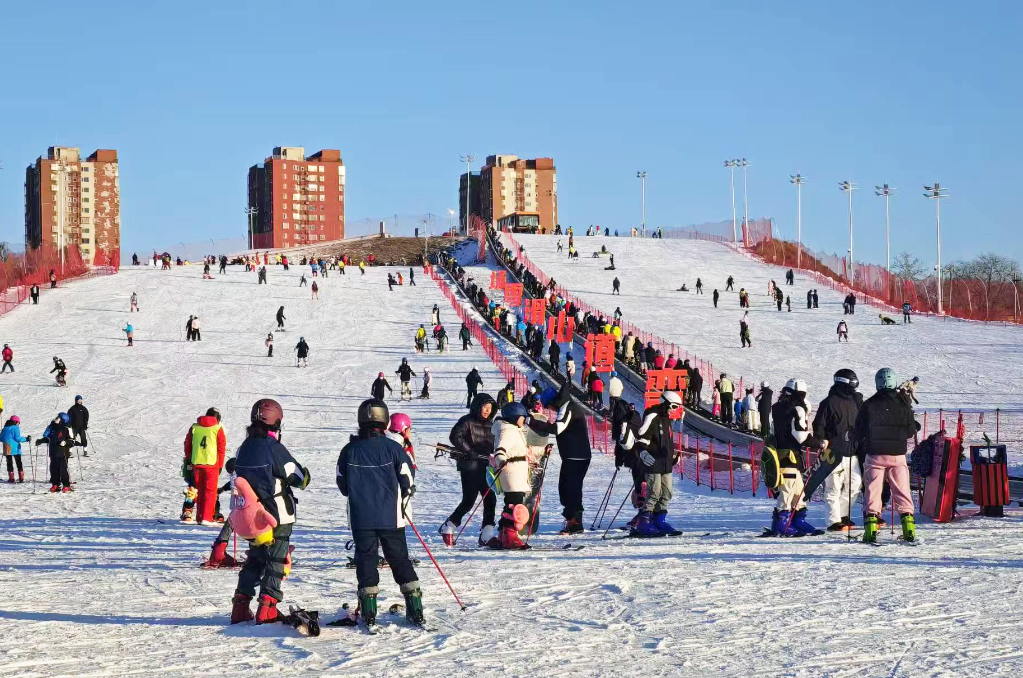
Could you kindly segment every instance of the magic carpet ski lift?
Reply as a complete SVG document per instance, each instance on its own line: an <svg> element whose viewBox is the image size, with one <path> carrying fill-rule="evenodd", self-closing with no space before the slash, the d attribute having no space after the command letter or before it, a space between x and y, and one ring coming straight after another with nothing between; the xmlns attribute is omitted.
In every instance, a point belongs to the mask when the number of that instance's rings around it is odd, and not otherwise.
<svg viewBox="0 0 1023 678"><path fill-rule="evenodd" d="M781 483L781 470L779 458L776 450L772 447L765 445L761 454L760 465L761 477L766 487L772 490L777 489Z"/></svg>

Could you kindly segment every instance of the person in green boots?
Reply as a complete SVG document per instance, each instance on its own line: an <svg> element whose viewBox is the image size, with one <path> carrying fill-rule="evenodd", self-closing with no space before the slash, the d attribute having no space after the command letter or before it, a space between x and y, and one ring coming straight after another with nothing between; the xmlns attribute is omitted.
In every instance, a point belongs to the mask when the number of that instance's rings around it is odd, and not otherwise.
<svg viewBox="0 0 1023 678"><path fill-rule="evenodd" d="M875 374L876 393L864 402L857 415L853 436L854 442L865 455L864 473L866 514L863 542L876 543L879 519L883 508L882 489L886 479L890 487L895 508L900 514L904 540L910 542L915 540L914 506L910 489L910 476L906 460L907 442L920 428L914 417L912 408L896 389L899 383L893 369L885 367Z"/></svg>

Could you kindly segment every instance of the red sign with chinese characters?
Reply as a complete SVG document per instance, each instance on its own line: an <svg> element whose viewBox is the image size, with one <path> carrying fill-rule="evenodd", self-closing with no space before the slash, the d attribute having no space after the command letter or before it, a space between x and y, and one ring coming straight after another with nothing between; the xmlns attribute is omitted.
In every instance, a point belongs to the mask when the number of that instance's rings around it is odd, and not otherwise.
<svg viewBox="0 0 1023 678"><path fill-rule="evenodd" d="M506 282L506 271L492 271L491 276L490 289L504 289Z"/></svg>
<svg viewBox="0 0 1023 678"><path fill-rule="evenodd" d="M518 306L522 303L523 289L523 285L520 283L511 283L509 282L504 284L504 305L507 307L513 307Z"/></svg>
<svg viewBox="0 0 1023 678"><path fill-rule="evenodd" d="M589 362L593 370L599 373L606 373L614 371L616 342L613 335L597 334L588 334L585 344L585 360Z"/></svg>
<svg viewBox="0 0 1023 678"><path fill-rule="evenodd" d="M566 312L563 310L558 313L556 318L552 316L548 320L548 337L559 343L571 342L575 326L574 318L566 317Z"/></svg>
<svg viewBox="0 0 1023 678"><path fill-rule="evenodd" d="M533 324L541 325L545 324L546 306L544 299L528 299L523 302L524 312L524 318L526 322Z"/></svg>
<svg viewBox="0 0 1023 678"><path fill-rule="evenodd" d="M649 408L658 404L663 393L667 391L676 391L684 400L684 394L687 388L688 380L688 373L684 370L648 370L646 378L645 407ZM670 413L670 419L681 419L684 414L684 408L679 408Z"/></svg>

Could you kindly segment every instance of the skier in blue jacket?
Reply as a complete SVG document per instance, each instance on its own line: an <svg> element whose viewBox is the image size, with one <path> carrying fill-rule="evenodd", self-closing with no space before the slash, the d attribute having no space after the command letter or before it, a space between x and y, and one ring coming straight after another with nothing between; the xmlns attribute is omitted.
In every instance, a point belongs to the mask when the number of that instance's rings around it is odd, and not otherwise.
<svg viewBox="0 0 1023 678"><path fill-rule="evenodd" d="M337 465L337 484L341 492L348 500L348 514L356 552L355 558L360 614L368 627L375 626L379 588L378 547L382 549L395 581L404 595L407 619L412 623L422 626L424 618L420 586L417 575L409 558L405 535L407 504L415 492L413 463L402 446L384 435L389 422L389 413L385 402L374 398L364 401L357 411L359 431L341 451Z"/></svg>
<svg viewBox="0 0 1023 678"><path fill-rule="evenodd" d="M16 414L6 422L0 432L0 440L6 460L9 477L8 482L15 483L14 470L15 463L18 470L18 483L24 483L24 474L21 456L21 443L31 442L31 436L22 436L20 429L20 419Z"/></svg>

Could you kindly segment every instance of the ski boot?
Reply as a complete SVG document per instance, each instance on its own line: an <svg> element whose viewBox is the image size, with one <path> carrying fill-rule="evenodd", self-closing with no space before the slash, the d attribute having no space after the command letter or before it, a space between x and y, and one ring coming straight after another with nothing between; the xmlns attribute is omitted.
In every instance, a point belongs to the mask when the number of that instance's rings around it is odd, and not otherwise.
<svg viewBox="0 0 1023 678"><path fill-rule="evenodd" d="M450 520L447 520L439 529L439 533L441 534L444 544L448 546L453 546L455 542L456 525Z"/></svg>
<svg viewBox="0 0 1023 678"><path fill-rule="evenodd" d="M57 493L60 489L58 485L52 485L49 490L50 493Z"/></svg>
<svg viewBox="0 0 1023 678"><path fill-rule="evenodd" d="M663 536L661 532L652 521L650 512L642 511L635 527L630 533L630 536L646 538L657 537Z"/></svg>
<svg viewBox="0 0 1023 678"><path fill-rule="evenodd" d="M564 535L578 534L584 532L584 528L581 521L581 517L575 516L566 519L559 534Z"/></svg>
<svg viewBox="0 0 1023 678"><path fill-rule="evenodd" d="M65 485L61 490L62 493L66 493L73 492L74 488L69 485Z"/></svg>
<svg viewBox="0 0 1023 678"><path fill-rule="evenodd" d="M211 553L205 564L206 568L232 567L237 564L234 558L226 553L227 542L218 541L213 545Z"/></svg>
<svg viewBox="0 0 1023 678"><path fill-rule="evenodd" d="M252 596L236 592L232 599L232 611L230 623L234 624L246 622L253 620L253 616L249 606L252 600Z"/></svg>
<svg viewBox="0 0 1023 678"><path fill-rule="evenodd" d="M481 528L478 540L479 546L483 547L496 548L500 547L500 541L497 537L496 528L492 525L486 525Z"/></svg>
<svg viewBox="0 0 1023 678"><path fill-rule="evenodd" d="M257 624L274 623L280 621L283 616L277 608L278 600L267 594L264 593L259 596L256 617Z"/></svg>
<svg viewBox="0 0 1023 678"><path fill-rule="evenodd" d="M849 530L849 526L842 520L833 523L825 529L829 532L845 532Z"/></svg>
<svg viewBox="0 0 1023 678"><path fill-rule="evenodd" d="M799 536L799 532L795 527L790 520L791 511L780 511L776 509L773 518L771 532L773 536L786 537L790 537Z"/></svg>
<svg viewBox="0 0 1023 678"><path fill-rule="evenodd" d="M850 516L843 516L841 522L849 529L855 528L856 524L852 520Z"/></svg>
<svg viewBox="0 0 1023 678"><path fill-rule="evenodd" d="M499 541L501 549L529 549L528 545L521 541L518 533L513 526L500 528L499 537Z"/></svg>
<svg viewBox="0 0 1023 678"><path fill-rule="evenodd" d="M9 474L8 483L12 483L11 484L15 483L15 479L13 471L12 470Z"/></svg>
<svg viewBox="0 0 1023 678"><path fill-rule="evenodd" d="M377 596L379 589L377 586L363 588L358 590L359 612L367 627L376 627L377 605Z"/></svg>
<svg viewBox="0 0 1023 678"><path fill-rule="evenodd" d="M794 528L798 536L803 536L819 534L821 533L806 520L807 509L805 507L798 510L792 520L792 528Z"/></svg>
<svg viewBox="0 0 1023 678"><path fill-rule="evenodd" d="M915 542L915 522L914 515L911 513L901 514L901 521L903 537L903 540L907 542Z"/></svg>
<svg viewBox="0 0 1023 678"><path fill-rule="evenodd" d="M677 530L667 522L667 512L665 511L653 512L652 523L662 534L669 535L676 535L681 532Z"/></svg>
<svg viewBox="0 0 1023 678"><path fill-rule="evenodd" d="M406 619L410 623L421 627L425 622L421 589L418 581L413 581L401 586L401 590L404 596L405 604Z"/></svg>
<svg viewBox="0 0 1023 678"><path fill-rule="evenodd" d="M24 483L25 479L24 472L20 471L19 470L18 479L17 483Z"/></svg>
<svg viewBox="0 0 1023 678"><path fill-rule="evenodd" d="M877 538L878 526L879 521L878 516L872 514L868 514L865 519L864 527L863 542L866 543L876 543Z"/></svg>

